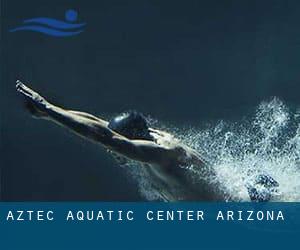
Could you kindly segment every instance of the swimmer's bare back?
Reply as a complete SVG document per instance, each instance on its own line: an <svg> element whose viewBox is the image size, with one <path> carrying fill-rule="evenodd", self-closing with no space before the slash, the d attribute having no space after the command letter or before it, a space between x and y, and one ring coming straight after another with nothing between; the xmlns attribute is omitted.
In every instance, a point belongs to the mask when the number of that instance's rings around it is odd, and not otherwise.
<svg viewBox="0 0 300 250"><path fill-rule="evenodd" d="M181 166L186 166L195 165L201 168L207 168L208 174L214 174L212 170L205 164L198 153L194 150L182 144L176 140L165 143L159 143L160 140L172 140L168 133L155 129L149 128L152 136L157 138L157 141L129 139L123 136L110 129L107 121L87 113L65 109L51 104L47 100L18 80L16 86L17 91L25 98L28 109L30 110L34 117L49 120L59 124L69 129L79 135L94 142L102 144L106 148L129 159L158 166L165 173L171 173Z"/></svg>

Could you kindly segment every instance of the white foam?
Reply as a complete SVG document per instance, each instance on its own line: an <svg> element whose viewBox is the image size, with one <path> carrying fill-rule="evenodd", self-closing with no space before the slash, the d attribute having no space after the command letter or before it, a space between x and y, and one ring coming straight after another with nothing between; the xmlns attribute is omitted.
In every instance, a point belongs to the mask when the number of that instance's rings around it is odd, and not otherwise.
<svg viewBox="0 0 300 250"><path fill-rule="evenodd" d="M248 181L259 173L267 173L280 183L279 194L274 200L283 201L300 201L300 166L299 162L300 158L300 118L299 111L292 113L282 101L277 98L273 98L272 100L263 102L259 105L255 113L252 117L236 122L231 123L226 121L220 121L204 130L189 129L188 131L184 130L176 129L176 135L186 144L200 152L207 161L215 168L220 185L219 190L227 194L228 198L236 200L249 200L248 194L245 185ZM138 182L141 193L148 199L152 200L159 198L159 190L156 190L151 184L151 179L148 174L140 167L131 166L131 173ZM195 180L201 174L191 168ZM209 181L216 181L209 178L205 177Z"/></svg>

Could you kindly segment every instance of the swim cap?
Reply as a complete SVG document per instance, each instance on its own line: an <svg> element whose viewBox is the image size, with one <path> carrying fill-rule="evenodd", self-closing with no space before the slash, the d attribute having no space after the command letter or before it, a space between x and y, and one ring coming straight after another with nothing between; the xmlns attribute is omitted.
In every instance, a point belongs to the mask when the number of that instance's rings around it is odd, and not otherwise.
<svg viewBox="0 0 300 250"><path fill-rule="evenodd" d="M134 139L153 140L153 139L149 132L148 128L149 128L147 119L146 119L144 115L138 112L134 111L128 111L130 112L126 112L122 113L110 120L108 127L112 130L130 139Z"/></svg>

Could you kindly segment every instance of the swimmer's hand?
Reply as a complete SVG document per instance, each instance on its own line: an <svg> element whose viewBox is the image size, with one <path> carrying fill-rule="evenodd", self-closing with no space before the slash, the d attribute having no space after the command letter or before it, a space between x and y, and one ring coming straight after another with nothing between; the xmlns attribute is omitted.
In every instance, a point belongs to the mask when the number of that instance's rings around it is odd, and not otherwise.
<svg viewBox="0 0 300 250"><path fill-rule="evenodd" d="M47 107L49 104L44 98L34 91L28 87L19 80L17 80L16 83L16 89L25 99L25 103L26 107L31 114L36 118L46 117L47 115L45 111Z"/></svg>

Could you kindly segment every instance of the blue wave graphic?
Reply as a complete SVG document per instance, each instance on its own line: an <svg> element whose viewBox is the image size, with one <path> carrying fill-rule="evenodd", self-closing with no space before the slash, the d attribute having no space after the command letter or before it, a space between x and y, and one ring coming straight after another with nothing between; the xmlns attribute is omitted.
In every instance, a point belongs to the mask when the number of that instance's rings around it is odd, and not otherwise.
<svg viewBox="0 0 300 250"><path fill-rule="evenodd" d="M68 31L70 32L56 30L41 26L37 26L31 25L33 26L26 26L18 27L14 29L10 30L10 32L20 31L25 30L34 31L42 33L53 36L59 37L63 37L76 35L82 32L83 32L83 30L75 31Z"/></svg>
<svg viewBox="0 0 300 250"><path fill-rule="evenodd" d="M63 29L71 29L83 27L85 24L86 23L73 24L58 20L50 18L49 18L39 17L41 18L36 18L25 20L24 19L23 23L35 23L40 24L47 25L52 28Z"/></svg>
<svg viewBox="0 0 300 250"><path fill-rule="evenodd" d="M13 29L9 30L10 32L23 31L32 31L41 33L46 34L51 36L60 37L73 36L83 32L83 29L79 29L86 25L85 23L72 23L76 21L77 17L77 12L73 10L67 10L65 13L65 17L66 21L63 21L51 18L41 17L24 20L23 23L24 25L17 27Z"/></svg>

